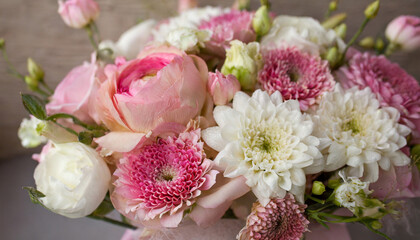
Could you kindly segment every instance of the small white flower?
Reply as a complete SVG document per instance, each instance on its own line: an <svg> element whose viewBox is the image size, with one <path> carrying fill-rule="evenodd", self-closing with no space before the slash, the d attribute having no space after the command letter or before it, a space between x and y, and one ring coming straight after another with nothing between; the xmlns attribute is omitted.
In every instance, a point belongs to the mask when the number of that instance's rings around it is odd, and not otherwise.
<svg viewBox="0 0 420 240"><path fill-rule="evenodd" d="M408 164L411 160L399 150L406 145L406 141L405 136L409 135L410 130L406 127L398 123L399 117L399 112L394 108L389 107L385 108L380 108L380 104L369 88L358 90L354 88L345 91L337 84L334 92L330 92L324 95L321 101L318 109L313 117L315 125L314 135L320 138L321 142L320 148L324 155L325 159L325 171L333 171L346 166L346 172L348 176L363 177L365 181L372 182L377 181L379 173L378 165L386 171L390 169L391 164L397 166L403 166Z"/></svg>
<svg viewBox="0 0 420 240"><path fill-rule="evenodd" d="M217 106L214 111L214 117L218 126L203 130L203 138L208 145L219 152L214 162L224 168L224 177L233 178L243 175L247 180L247 185L251 187L261 204L266 205L271 198L283 198L288 191L296 195L300 201L303 201L303 190L306 182L305 171L313 171L314 161L322 157L318 149L319 140L311 135L313 128L313 122L301 113L298 101L294 100L283 102L280 92L276 92L270 96L265 92L258 90L250 97L243 92L236 93L233 102L233 109L226 106Z"/></svg>
<svg viewBox="0 0 420 240"><path fill-rule="evenodd" d="M338 175L345 181L335 190L335 200L342 206L349 209L350 211L354 212L357 207L363 207L365 202L366 196L369 192L368 189L369 183L360 181L360 179L353 177L346 178L341 170Z"/></svg>
<svg viewBox="0 0 420 240"><path fill-rule="evenodd" d="M197 51L199 47L204 47L204 43L209 40L211 36L211 32L207 30L197 30L197 29L181 27L174 30L170 32L166 38L166 41L173 46L181 50L186 51Z"/></svg>
<svg viewBox="0 0 420 240"><path fill-rule="evenodd" d="M21 141L22 146L26 148L33 148L38 146L43 143L47 143L47 138L46 138L38 133L37 128L38 124L42 123L43 121L36 118L30 115L30 119L23 119L18 130L18 136Z"/></svg>
<svg viewBox="0 0 420 240"><path fill-rule="evenodd" d="M342 39L337 36L334 30L325 30L317 20L309 17L302 17L286 16L282 16L279 16L274 19L272 26L268 34L262 38L261 44L262 50L282 47L285 44L295 46L302 51L309 53L313 55L318 55L326 52L329 47L337 46L339 50L343 51L345 47L345 44Z"/></svg>

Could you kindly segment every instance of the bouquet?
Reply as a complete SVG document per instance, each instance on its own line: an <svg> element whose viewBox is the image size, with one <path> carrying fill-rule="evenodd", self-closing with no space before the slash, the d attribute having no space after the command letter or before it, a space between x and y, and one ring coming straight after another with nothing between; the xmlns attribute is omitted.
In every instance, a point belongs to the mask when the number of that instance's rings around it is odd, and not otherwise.
<svg viewBox="0 0 420 240"><path fill-rule="evenodd" d="M119 225L128 229L123 239L233 239L275 239L282 240L350 238L344 223L359 223L389 240L383 229L386 222L399 220L404 217L405 199L420 196L420 87L417 80L386 57L399 50L410 51L420 47L420 17L401 16L389 23L384 36L358 38L366 25L374 19L379 9L380 1L372 1L364 11L364 20L358 31L346 42L346 13L336 13L338 0L331 1L325 20L321 22L312 18L278 15L270 11L270 2L262 0L259 9L250 10L249 1L239 0L231 8L211 7L198 7L195 0L179 0L179 16L157 21L152 19L141 22L123 34L117 42L101 39L95 21L99 13L98 4L92 0L59 1L59 14L68 26L86 31L94 49L90 60L72 69L54 90L48 86L43 69L32 59L28 59L28 74L20 74L7 59L4 38L0 42L0 46L11 73L25 82L32 94L22 94L23 104L30 116L22 121L18 134L24 147L30 148L46 143L40 154L32 155L38 163L34 173L36 188L26 187L32 201L58 214L71 218L88 217ZM119 219L109 215L114 209L121 215ZM232 229L229 236L221 234ZM217 231L207 231L213 226Z"/></svg>

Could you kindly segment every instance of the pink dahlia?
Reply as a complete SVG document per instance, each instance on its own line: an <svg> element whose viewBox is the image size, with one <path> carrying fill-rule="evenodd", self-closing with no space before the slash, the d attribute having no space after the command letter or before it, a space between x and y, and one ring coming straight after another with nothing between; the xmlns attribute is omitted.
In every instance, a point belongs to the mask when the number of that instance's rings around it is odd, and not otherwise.
<svg viewBox="0 0 420 240"><path fill-rule="evenodd" d="M342 67L339 71L339 78L344 88L350 88L356 85L360 90L368 86L375 93L382 106L390 106L398 109L401 115L400 122L413 130L413 135L417 143L420 138L420 87L418 83L415 79L396 64L391 62L385 56L373 56L367 53L356 53L350 58L348 66Z"/></svg>
<svg viewBox="0 0 420 240"><path fill-rule="evenodd" d="M305 232L308 230L309 221L305 218L304 213L306 205L297 203L292 194L288 194L283 198L272 199L265 208L258 202L254 203L253 205L251 214L248 216L246 225L239 233L237 238L241 240L255 240L259 239L270 240L300 240Z"/></svg>
<svg viewBox="0 0 420 240"><path fill-rule="evenodd" d="M203 190L207 190L214 185L217 171L212 169L212 160L206 159L203 149L203 144L200 140L200 130L182 133L177 137L169 137L165 139L159 139L154 143L142 147L125 154L114 174L118 179L114 182L115 188L111 196L112 201L117 210L135 223L140 223L146 226L153 227L177 227L182 219L184 210L192 206Z"/></svg>
<svg viewBox="0 0 420 240"><path fill-rule="evenodd" d="M254 14L246 11L231 10L230 12L217 16L211 18L207 21L204 21L200 24L199 29L206 29L211 31L212 35L210 41L206 43L206 47L210 50L214 50L218 51L223 50L229 47L229 42L236 39L246 43L250 42L255 41L256 35L252 27L252 20Z"/></svg>
<svg viewBox="0 0 420 240"><path fill-rule="evenodd" d="M302 52L293 46L288 48L271 50L264 54L264 67L259 73L258 79L263 89L267 91L271 94L278 90L285 100L294 99L299 101L301 109L305 111L311 106L316 103L324 92L333 90L335 83L330 71L327 61L323 61L317 56L312 56Z"/></svg>

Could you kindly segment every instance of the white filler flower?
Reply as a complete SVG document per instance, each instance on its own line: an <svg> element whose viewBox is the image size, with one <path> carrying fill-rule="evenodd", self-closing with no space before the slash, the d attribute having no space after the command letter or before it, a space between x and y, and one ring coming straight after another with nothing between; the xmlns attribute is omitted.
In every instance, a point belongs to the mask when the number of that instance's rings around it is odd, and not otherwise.
<svg viewBox="0 0 420 240"><path fill-rule="evenodd" d="M18 136L21 141L22 146L26 148L33 148L38 146L43 143L47 143L47 138L43 136L42 136L37 132L37 128L38 124L42 123L43 121L36 118L30 115L30 119L23 119L18 130Z"/></svg>
<svg viewBox="0 0 420 240"><path fill-rule="evenodd" d="M408 164L411 160L399 150L406 145L406 141L405 136L409 135L410 130L405 126L398 124L399 116L399 112L394 108L389 107L385 108L380 108L380 104L369 88L358 90L354 88L345 91L337 84L334 92L327 93L323 98L316 113L313 117L315 125L314 135L320 138L321 142L320 148L325 157L325 171L333 171L338 169L347 165L346 172L347 176L360 177L364 177L364 181L373 182L377 181L379 172L378 164L385 171L389 170L391 164L398 166L403 166Z"/></svg>
<svg viewBox="0 0 420 240"><path fill-rule="evenodd" d="M353 212L355 211L356 207L360 207L363 206L366 198L366 194L370 193L368 189L370 183L363 182L359 179L354 177L348 177L350 178L345 177L343 171L339 171L339 175L344 181L335 191L335 200L342 206L349 209Z"/></svg>
<svg viewBox="0 0 420 240"><path fill-rule="evenodd" d="M277 92L269 96L267 92L256 90L251 98L243 92L236 93L233 102L233 109L226 106L217 106L214 111L214 117L218 126L203 130L203 138L208 145L219 152L215 160L216 164L224 168L224 176L230 178L245 176L247 185L250 186L262 205L266 205L271 198L283 198L287 191L298 196L299 201L303 201L303 190L306 182L305 171L313 172L314 161L322 157L318 149L319 140L311 135L313 128L313 122L301 113L298 101L294 100L283 102L281 95Z"/></svg>
<svg viewBox="0 0 420 240"><path fill-rule="evenodd" d="M47 196L40 199L43 204L52 211L58 214L71 218L76 218L83 217L90 214L97 208L104 198L107 192L111 178L110 172L105 162L98 154L95 150L79 142L54 144L54 146L46 152L44 156L35 170L34 175L35 182L38 190Z"/></svg>

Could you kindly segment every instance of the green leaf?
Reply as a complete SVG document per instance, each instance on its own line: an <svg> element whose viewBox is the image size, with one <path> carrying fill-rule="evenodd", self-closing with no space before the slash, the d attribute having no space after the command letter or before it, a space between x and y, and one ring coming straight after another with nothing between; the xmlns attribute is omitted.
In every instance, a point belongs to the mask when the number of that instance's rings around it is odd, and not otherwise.
<svg viewBox="0 0 420 240"><path fill-rule="evenodd" d="M26 110L32 115L37 118L41 120L45 120L47 117L47 116L43 101L37 97L33 95L27 94L21 94L23 104Z"/></svg>
<svg viewBox="0 0 420 240"><path fill-rule="evenodd" d="M109 200L106 199L102 201L102 202L98 207L92 214L96 216L104 216L108 214L109 213L114 210L114 208L112 204Z"/></svg>
<svg viewBox="0 0 420 240"><path fill-rule="evenodd" d="M42 202L38 199L45 197L45 196L46 195L32 187L23 187L23 189L27 190L28 193L32 202L35 204L39 204L43 206Z"/></svg>

